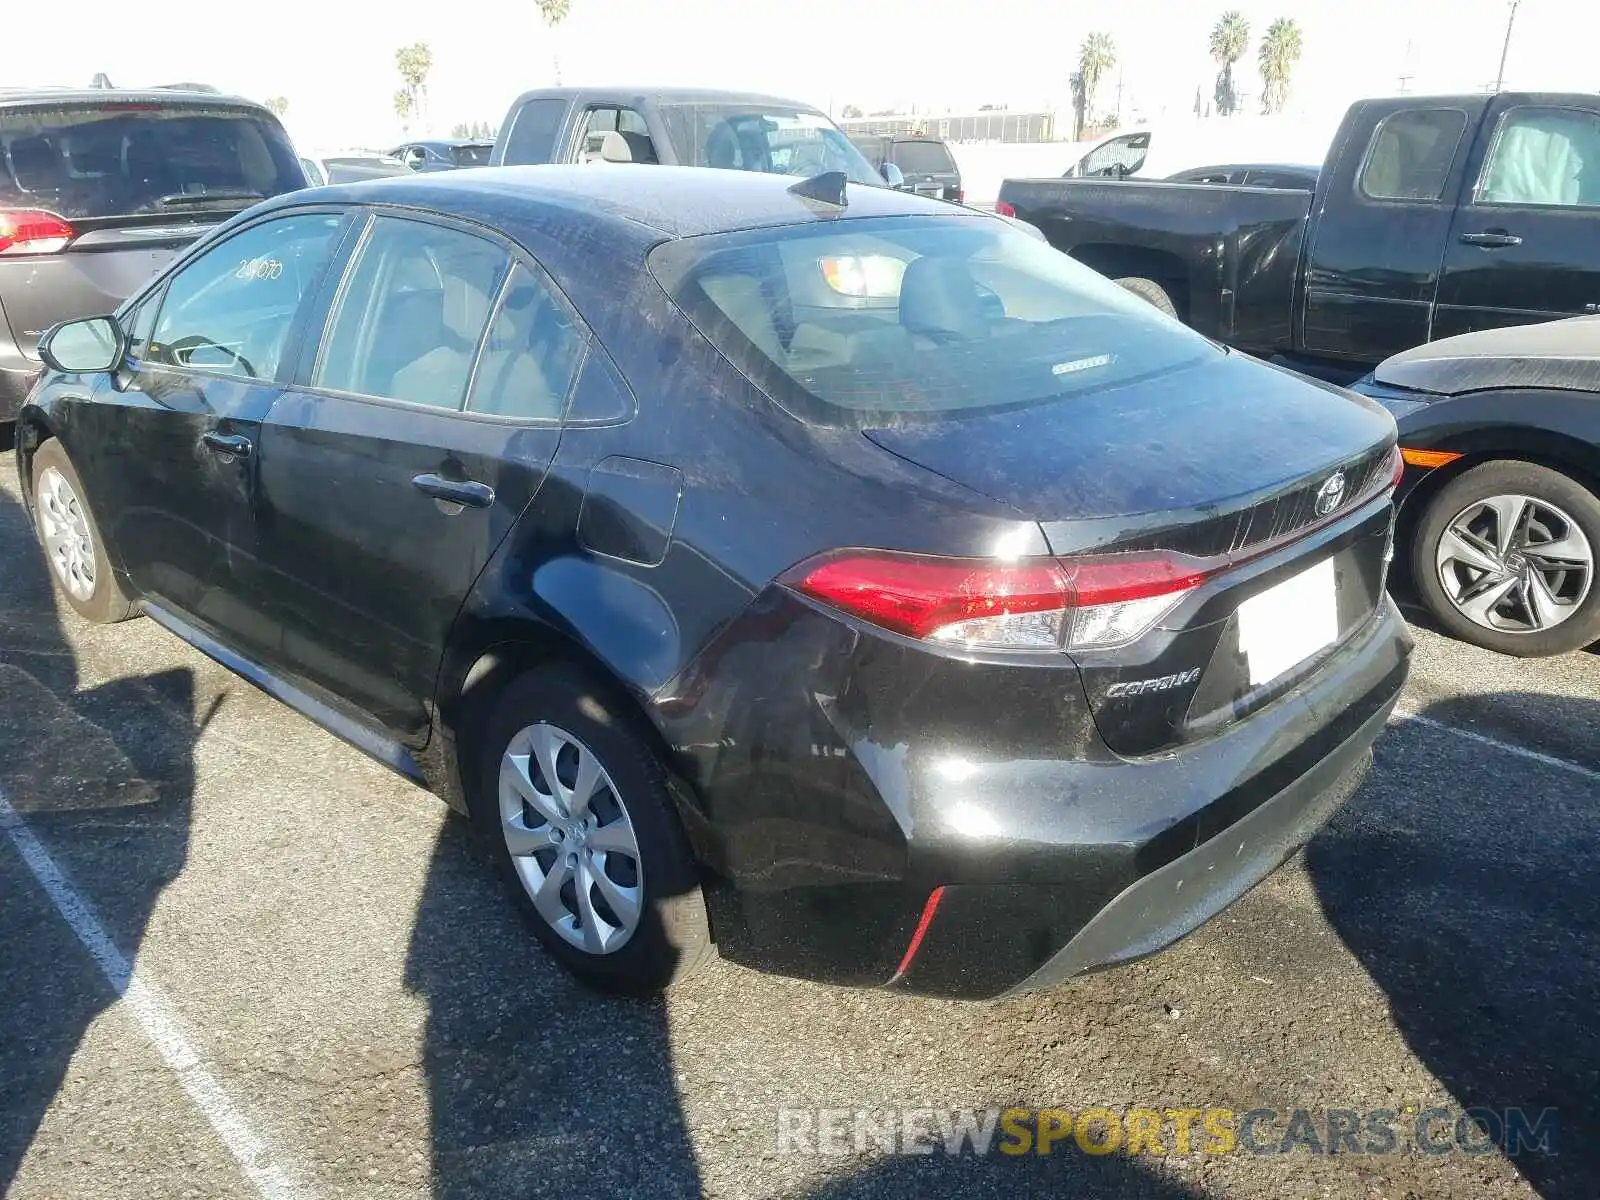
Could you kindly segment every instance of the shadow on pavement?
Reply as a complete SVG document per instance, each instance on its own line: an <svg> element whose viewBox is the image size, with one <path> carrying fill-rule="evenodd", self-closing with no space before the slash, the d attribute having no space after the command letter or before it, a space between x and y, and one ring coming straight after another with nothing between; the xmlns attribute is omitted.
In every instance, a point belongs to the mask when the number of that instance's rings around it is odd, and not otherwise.
<svg viewBox="0 0 1600 1200"><path fill-rule="evenodd" d="M1117 1153L1100 1157L1057 1149L1048 1156L1004 1157L992 1151L984 1157L948 1157L943 1154L888 1157L855 1175L829 1182L804 1194L806 1200L978 1200L982 1197L1009 1200L1013 1197L1091 1197L1097 1200L1192 1200L1206 1194L1196 1187L1163 1179L1137 1160Z"/></svg>
<svg viewBox="0 0 1600 1200"><path fill-rule="evenodd" d="M1594 779L1420 724L1401 724L1380 742L1374 779L1307 849L1307 866L1331 925L1388 997L1395 1023L1416 1055L1463 1107L1522 1110L1535 1122L1546 1107L1557 1110L1556 1155L1528 1149L1511 1157L1545 1198L1592 1196L1600 1170L1600 1027L1593 1014L1600 991L1600 911L1594 903L1595 863L1600 860L1600 804ZM1443 700L1423 712L1427 718L1509 741L1545 745L1582 730L1590 742L1600 725L1600 703L1524 692Z"/></svg>
<svg viewBox="0 0 1600 1200"><path fill-rule="evenodd" d="M47 566L37 546L26 514L6 490L0 493L0 792L69 878L94 886L80 889L125 957L133 959L158 896L182 869L187 856L194 777L192 752L196 730L173 713L193 713L194 679L185 669L96 683L82 679L56 610ZM0 1033L0 1195L8 1192L89 1026L118 997L29 870L9 836L0 838L0 1011L7 1015ZM14 459L0 454L0 472L14 472Z"/></svg>
<svg viewBox="0 0 1600 1200"><path fill-rule="evenodd" d="M700 1179L675 1083L665 1004L598 995L577 982L545 954L520 918L463 819L447 821L435 849L419 905L406 966L406 985L428 1003L423 1058L429 1098L434 1196L455 1198L543 1196L626 1197L661 1200L701 1195Z"/></svg>

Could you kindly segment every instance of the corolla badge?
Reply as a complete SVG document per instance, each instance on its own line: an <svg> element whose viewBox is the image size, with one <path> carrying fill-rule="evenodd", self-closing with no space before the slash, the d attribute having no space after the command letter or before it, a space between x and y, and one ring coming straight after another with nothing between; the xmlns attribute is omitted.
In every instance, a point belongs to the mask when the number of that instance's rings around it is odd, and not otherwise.
<svg viewBox="0 0 1600 1200"><path fill-rule="evenodd" d="M1327 516L1336 510L1343 501L1346 488L1346 481L1344 472L1336 472L1324 481L1317 490L1314 507L1317 516Z"/></svg>

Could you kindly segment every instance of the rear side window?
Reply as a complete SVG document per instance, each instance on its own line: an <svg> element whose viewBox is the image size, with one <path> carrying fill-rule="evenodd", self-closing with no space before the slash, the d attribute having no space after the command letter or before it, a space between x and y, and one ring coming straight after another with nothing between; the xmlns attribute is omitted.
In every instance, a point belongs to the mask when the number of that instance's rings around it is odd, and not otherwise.
<svg viewBox="0 0 1600 1200"><path fill-rule="evenodd" d="M455 166L464 168L489 165L492 145L476 145L456 146L452 150Z"/></svg>
<svg viewBox="0 0 1600 1200"><path fill-rule="evenodd" d="M392 218L377 218L346 277L313 376L313 386L452 410L462 407L475 356L509 260L502 248L484 238L424 222Z"/></svg>
<svg viewBox="0 0 1600 1200"><path fill-rule="evenodd" d="M528 419L560 419L584 343L584 337L573 313L542 278L518 264L513 271L491 325L466 406L470 412Z"/></svg>
<svg viewBox="0 0 1600 1200"><path fill-rule="evenodd" d="M506 136L506 146L502 161L506 165L542 164L551 162L557 136L563 123L568 106L566 101L557 99L527 101L516 113Z"/></svg>
<svg viewBox="0 0 1600 1200"><path fill-rule="evenodd" d="M1160 374L1220 353L1212 344L1106 279L995 218L921 217L815 223L666 242L650 255L651 270L703 334L782 406L806 420L863 427L1046 403Z"/></svg>
<svg viewBox="0 0 1600 1200"><path fill-rule="evenodd" d="M1580 208L1600 208L1600 113L1582 109L1525 107L1511 110L1503 119L1475 198L1477 203Z"/></svg>
<svg viewBox="0 0 1600 1200"><path fill-rule="evenodd" d="M956 172L956 165L946 145L941 141L898 141L893 146L893 160L905 173L928 174L947 174Z"/></svg>
<svg viewBox="0 0 1600 1200"><path fill-rule="evenodd" d="M184 267L169 281L145 358L153 363L257 380L274 380L299 305L315 284L332 248L343 218L329 213L304 213L263 222L217 244Z"/></svg>
<svg viewBox="0 0 1600 1200"><path fill-rule="evenodd" d="M1380 122L1373 133L1360 176L1361 191L1370 199L1405 201L1440 201L1467 124L1467 115L1459 109L1414 109L1394 114Z"/></svg>
<svg viewBox="0 0 1600 1200"><path fill-rule="evenodd" d="M199 104L172 105L132 101L0 109L0 207L34 207L50 210L70 220L146 213L203 211L207 206L241 208L239 201L272 196L306 186L301 164L280 128L247 109Z"/></svg>

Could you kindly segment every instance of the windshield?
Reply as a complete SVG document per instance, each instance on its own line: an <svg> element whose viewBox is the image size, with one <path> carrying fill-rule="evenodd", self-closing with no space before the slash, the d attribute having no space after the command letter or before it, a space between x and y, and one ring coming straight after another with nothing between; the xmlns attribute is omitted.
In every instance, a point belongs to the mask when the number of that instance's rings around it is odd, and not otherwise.
<svg viewBox="0 0 1600 1200"><path fill-rule="evenodd" d="M691 103L662 105L661 114L681 164L809 177L829 171L843 171L852 182L882 186L884 181L861 153L825 115L805 110L760 106Z"/></svg>
<svg viewBox="0 0 1600 1200"><path fill-rule="evenodd" d="M126 101L0 109L0 206L44 208L70 220L173 211L194 212L210 207L241 208L241 202L299 189L306 183L299 161L281 129L248 109L216 105ZM202 197L217 196L210 205Z"/></svg>
<svg viewBox="0 0 1600 1200"><path fill-rule="evenodd" d="M454 160L457 166L462 167L487 166L490 162L490 157L492 150L492 144L461 145L454 148Z"/></svg>
<svg viewBox="0 0 1600 1200"><path fill-rule="evenodd" d="M865 427L1047 403L1162 374L1224 351L1101 276L996 218L919 216L822 222L667 242L650 255L651 271L702 333L781 405L804 420Z"/></svg>

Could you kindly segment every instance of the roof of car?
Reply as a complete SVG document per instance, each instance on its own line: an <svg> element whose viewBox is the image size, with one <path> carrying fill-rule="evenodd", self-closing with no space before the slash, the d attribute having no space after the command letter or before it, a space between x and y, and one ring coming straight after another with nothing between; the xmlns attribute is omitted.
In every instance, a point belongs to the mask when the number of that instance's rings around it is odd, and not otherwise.
<svg viewBox="0 0 1600 1200"><path fill-rule="evenodd" d="M661 105L705 103L714 105L719 104L767 105L801 109L814 112L820 111L813 105L790 98L754 92L688 87L643 87L636 85L619 86L571 87L532 89L517 97L517 106L530 99L559 99L571 101L603 94L644 98Z"/></svg>
<svg viewBox="0 0 1600 1200"><path fill-rule="evenodd" d="M35 104L43 102L62 104L100 103L105 104L192 104L241 106L268 112L264 105L244 97L184 89L179 87L134 89L58 88L0 88L0 104Z"/></svg>
<svg viewBox="0 0 1600 1200"><path fill-rule="evenodd" d="M401 145L409 145L439 147L485 146L490 148L493 144L493 139L473 138L425 138L403 143Z"/></svg>
<svg viewBox="0 0 1600 1200"><path fill-rule="evenodd" d="M295 193L281 200L335 199L354 203L411 206L448 212L472 209L494 220L515 236L516 226L556 211L571 222L645 227L669 238L839 218L838 210L802 199L788 190L799 181L792 177L735 170L634 164L491 167L405 176ZM850 184L844 217L915 215L983 216L943 202L875 186Z"/></svg>

